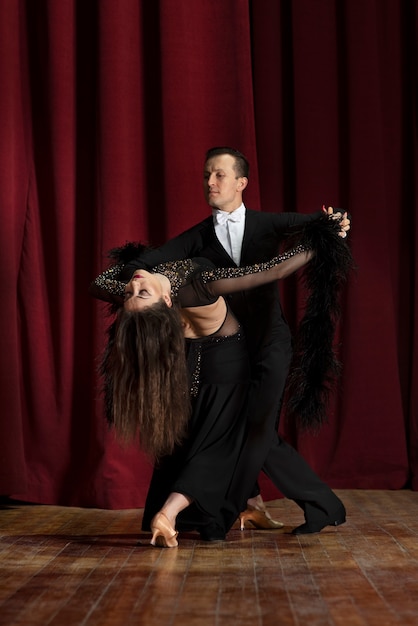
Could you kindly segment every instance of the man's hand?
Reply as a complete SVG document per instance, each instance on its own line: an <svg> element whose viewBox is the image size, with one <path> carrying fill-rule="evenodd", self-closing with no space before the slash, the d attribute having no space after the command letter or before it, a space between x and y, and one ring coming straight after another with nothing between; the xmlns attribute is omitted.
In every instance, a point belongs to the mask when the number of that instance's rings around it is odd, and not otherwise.
<svg viewBox="0 0 418 626"><path fill-rule="evenodd" d="M324 204L322 208L324 213L328 215L332 219L338 220L340 224L340 229L339 236L343 238L347 237L348 232L350 229L350 220L348 217L347 212L342 213L341 211L334 212L334 208L330 206L330 207L326 208Z"/></svg>

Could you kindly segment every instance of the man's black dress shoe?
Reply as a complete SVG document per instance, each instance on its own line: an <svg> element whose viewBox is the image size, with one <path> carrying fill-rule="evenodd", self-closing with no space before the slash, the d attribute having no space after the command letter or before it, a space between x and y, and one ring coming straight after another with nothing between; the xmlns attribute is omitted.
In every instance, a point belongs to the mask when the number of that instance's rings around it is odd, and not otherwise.
<svg viewBox="0 0 418 626"><path fill-rule="evenodd" d="M342 524L346 521L345 515L334 519L330 518L327 518L321 521L315 521L307 522L297 527L292 530L292 534L297 535L319 533L324 527L329 526L338 526Z"/></svg>

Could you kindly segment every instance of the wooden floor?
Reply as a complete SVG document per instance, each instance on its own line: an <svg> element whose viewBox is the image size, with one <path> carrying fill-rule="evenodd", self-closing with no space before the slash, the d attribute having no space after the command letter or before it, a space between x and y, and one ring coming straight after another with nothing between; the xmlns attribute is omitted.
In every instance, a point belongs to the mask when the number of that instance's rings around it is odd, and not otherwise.
<svg viewBox="0 0 418 626"><path fill-rule="evenodd" d="M336 490L347 506L348 516L346 525L324 530L319 534L297 537L290 534L291 528L303 521L300 510L292 501L280 500L269 503L271 513L286 524L283 530L268 531L232 529L225 543L204 543L193 533L181 535L178 549L160 549L149 546L150 535L139 531L142 510L110 511L8 503L0 509L0 625L110 626L127 625L166 626L302 625L383 626L418 624L418 493L409 491L382 491Z"/></svg>

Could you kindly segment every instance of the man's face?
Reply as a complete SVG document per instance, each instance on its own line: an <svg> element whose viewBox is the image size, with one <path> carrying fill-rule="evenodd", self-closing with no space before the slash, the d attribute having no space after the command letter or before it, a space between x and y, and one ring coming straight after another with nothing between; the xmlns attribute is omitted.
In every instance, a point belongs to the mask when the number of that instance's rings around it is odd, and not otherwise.
<svg viewBox="0 0 418 626"><path fill-rule="evenodd" d="M247 178L243 177L238 177L235 168L234 170L235 158L231 155L225 154L212 157L205 163L204 172L204 192L205 198L210 206L227 212L231 212L238 208L242 202L242 192L248 183Z"/></svg>

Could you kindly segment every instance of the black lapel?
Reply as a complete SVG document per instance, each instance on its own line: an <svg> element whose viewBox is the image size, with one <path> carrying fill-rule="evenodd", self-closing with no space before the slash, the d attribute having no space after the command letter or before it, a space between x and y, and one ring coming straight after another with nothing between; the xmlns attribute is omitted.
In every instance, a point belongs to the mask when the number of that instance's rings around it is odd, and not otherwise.
<svg viewBox="0 0 418 626"><path fill-rule="evenodd" d="M213 218L211 217L205 221L205 227L202 238L203 244L201 252L203 257L207 257L219 267L228 267L235 264L233 260L220 243L216 235L213 223Z"/></svg>
<svg viewBox="0 0 418 626"><path fill-rule="evenodd" d="M259 212L254 210L246 209L245 227L242 245L241 256L241 265L242 265L251 240L252 240L257 227L257 217L259 214Z"/></svg>

